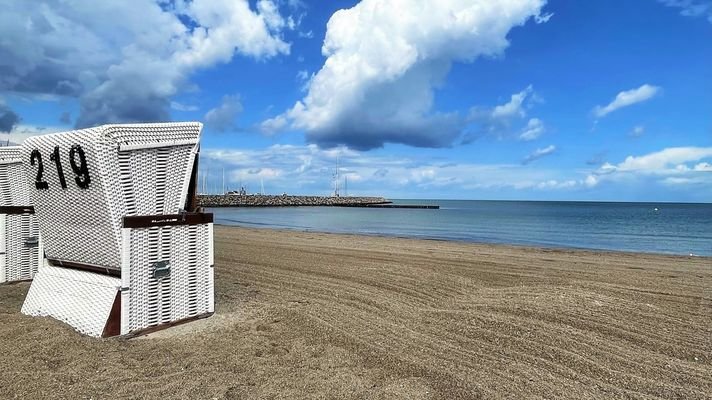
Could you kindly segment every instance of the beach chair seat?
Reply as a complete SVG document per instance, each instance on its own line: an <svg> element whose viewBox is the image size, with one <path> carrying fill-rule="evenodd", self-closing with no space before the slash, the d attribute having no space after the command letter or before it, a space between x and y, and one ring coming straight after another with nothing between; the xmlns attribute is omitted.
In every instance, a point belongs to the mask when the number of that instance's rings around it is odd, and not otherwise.
<svg viewBox="0 0 712 400"><path fill-rule="evenodd" d="M110 125L28 138L22 145L22 158L27 174L30 192L38 219L47 261L39 270L23 305L22 313L36 316L50 316L65 322L81 332L94 337L133 334L212 314L214 307L212 215L197 212L195 194L199 140L202 125L198 123L162 123Z"/></svg>
<svg viewBox="0 0 712 400"><path fill-rule="evenodd" d="M29 191L26 184L25 172L21 160L21 148L17 146L0 147L0 283L22 281L32 279L42 261L42 243L40 239L39 230L33 207L31 205Z"/></svg>

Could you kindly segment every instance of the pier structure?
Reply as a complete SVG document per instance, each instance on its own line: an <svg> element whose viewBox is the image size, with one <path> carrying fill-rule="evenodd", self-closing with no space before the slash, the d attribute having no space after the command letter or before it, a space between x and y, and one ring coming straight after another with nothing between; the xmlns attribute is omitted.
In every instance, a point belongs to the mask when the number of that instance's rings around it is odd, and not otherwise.
<svg viewBox="0 0 712 400"><path fill-rule="evenodd" d="M303 196L281 195L266 195L256 194L252 195L236 194L228 194L224 195L199 195L198 198L199 205L203 207L269 207L292 206L354 206L377 205L391 204L392 202L382 197L346 197L324 196Z"/></svg>
<svg viewBox="0 0 712 400"><path fill-rule="evenodd" d="M224 195L198 195L198 201L201 207L281 207L322 206L345 207L386 208L436 209L440 209L438 205L426 205L392 204L392 201L382 197L347 197L325 196L301 196L279 195L264 195L256 194L252 195L240 194L228 194Z"/></svg>

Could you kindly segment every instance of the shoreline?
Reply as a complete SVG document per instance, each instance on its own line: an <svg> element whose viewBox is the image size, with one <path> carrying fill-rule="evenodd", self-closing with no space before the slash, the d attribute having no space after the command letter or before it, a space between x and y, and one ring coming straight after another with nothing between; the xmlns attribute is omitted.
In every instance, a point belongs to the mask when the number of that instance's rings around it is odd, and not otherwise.
<svg viewBox="0 0 712 400"><path fill-rule="evenodd" d="M0 398L213 398L220 399L303 398L383 399L572 398L708 398L712 388L712 270L708 259L665 255L531 248L514 246L223 226L214 227L216 308L214 316L133 339L94 339L82 336L57 320L24 316L19 311L30 284L0 285L0 369Z"/></svg>
<svg viewBox="0 0 712 400"><path fill-rule="evenodd" d="M675 253L665 253L649 251L620 250L612 249L549 245L537 243L514 243L478 241L473 240L450 238L423 236L391 235L392 234L357 232L345 232L314 230L307 228L273 227L271 226L253 226L237 225L215 222L213 225L228 228L266 230L272 230L287 233L295 232L302 233L318 233L322 234L371 237L388 239L389 238L398 239L431 241L488 246L498 246L509 247L517 249L530 249L549 250L566 252L571 251L578 252L616 254L643 255L678 257L694 259L708 259L712 260L712 255L706 255Z"/></svg>

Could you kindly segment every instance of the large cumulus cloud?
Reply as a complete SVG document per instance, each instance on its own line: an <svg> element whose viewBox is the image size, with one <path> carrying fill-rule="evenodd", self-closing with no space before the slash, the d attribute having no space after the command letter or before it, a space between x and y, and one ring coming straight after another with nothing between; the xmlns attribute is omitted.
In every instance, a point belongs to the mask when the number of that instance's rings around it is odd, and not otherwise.
<svg viewBox="0 0 712 400"><path fill-rule="evenodd" d="M3 5L0 23L0 91L49 94L79 97L81 110L76 122L79 127L109 122L151 121L167 119L171 97L186 86L189 75L197 69L229 61L236 54L262 59L289 53L291 47L282 39L281 32L290 25L272 0L258 0L253 10L247 0L202 0L169 2L154 0L106 0L95 2L75 0L48 0L43 2L11 1Z"/></svg>
<svg viewBox="0 0 712 400"><path fill-rule="evenodd" d="M364 0L351 9L338 11L329 20L322 51L327 60L309 83L306 96L285 113L265 122L264 126L280 125L305 130L308 141L326 147L342 144L358 149L375 148L389 142L425 147L439 147L451 145L466 123L466 119L455 112L445 113L433 111L434 90L443 84L453 62L470 62L481 56L498 56L508 45L507 34L513 27L524 24L529 18L538 17L545 0L435 0L414 2L403 0ZM541 23L547 18L537 18Z"/></svg>

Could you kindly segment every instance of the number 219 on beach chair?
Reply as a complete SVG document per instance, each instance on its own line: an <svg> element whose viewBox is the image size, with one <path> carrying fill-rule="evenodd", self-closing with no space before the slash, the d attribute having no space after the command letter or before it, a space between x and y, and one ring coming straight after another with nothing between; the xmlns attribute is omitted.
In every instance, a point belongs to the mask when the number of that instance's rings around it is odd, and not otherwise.
<svg viewBox="0 0 712 400"><path fill-rule="evenodd" d="M30 196L24 171L21 161L21 148L17 146L0 147L0 283L23 281L32 279L42 261L42 245L39 235L39 229L30 200Z"/></svg>
<svg viewBox="0 0 712 400"><path fill-rule="evenodd" d="M84 334L96 337L134 334L209 315L214 312L213 233L212 214L198 213L195 197L199 137L202 127L200 123L164 123L111 125L28 138L22 145L21 157L26 170L30 192L44 242L46 261L35 276L22 309L24 315L49 316L65 322Z"/></svg>

